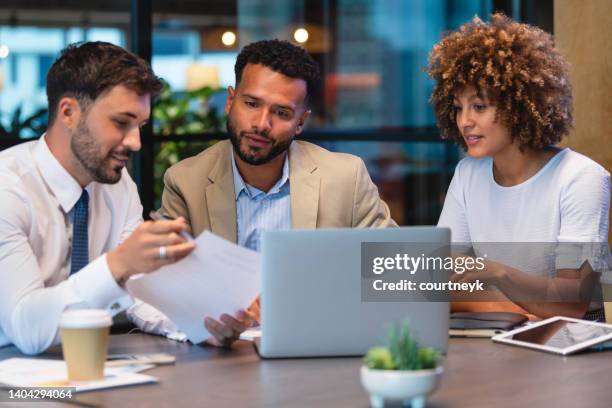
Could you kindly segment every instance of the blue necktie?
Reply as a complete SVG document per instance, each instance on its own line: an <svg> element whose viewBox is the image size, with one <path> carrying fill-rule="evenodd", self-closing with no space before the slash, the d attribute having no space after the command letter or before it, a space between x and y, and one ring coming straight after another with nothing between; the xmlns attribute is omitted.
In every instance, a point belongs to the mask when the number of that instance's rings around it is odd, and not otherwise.
<svg viewBox="0 0 612 408"><path fill-rule="evenodd" d="M73 237L72 244L71 267L70 274L76 273L78 271L89 263L88 246L88 207L89 197L87 191L83 190L81 196L73 208Z"/></svg>

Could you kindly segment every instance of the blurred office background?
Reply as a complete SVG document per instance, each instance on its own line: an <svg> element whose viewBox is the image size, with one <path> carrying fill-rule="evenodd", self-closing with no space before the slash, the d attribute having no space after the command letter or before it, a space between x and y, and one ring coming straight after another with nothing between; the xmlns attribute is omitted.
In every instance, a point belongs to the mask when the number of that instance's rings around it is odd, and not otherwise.
<svg viewBox="0 0 612 408"><path fill-rule="evenodd" d="M428 98L433 85L424 72L429 51L446 31L455 29L477 14L486 20L493 11L502 11L518 20L536 25L553 33L557 1L547 0L210 0L203 1L185 0L166 1L120 0L3 0L0 4L0 149L40 136L46 125L46 73L62 48L72 42L98 40L111 42L131 50L150 60L156 73L167 82L168 88L155 106L153 123L142 134L143 150L132 159L130 170L139 187L145 211L158 207L162 188L161 177L168 166L199 151L225 137L223 109L227 86L234 84L233 63L242 46L256 40L274 38L288 40L305 47L320 64L323 75L321 90L315 99L311 119L302 137L332 150L352 153L362 157L398 224L436 224L453 170L462 153L455 145L440 140Z"/></svg>

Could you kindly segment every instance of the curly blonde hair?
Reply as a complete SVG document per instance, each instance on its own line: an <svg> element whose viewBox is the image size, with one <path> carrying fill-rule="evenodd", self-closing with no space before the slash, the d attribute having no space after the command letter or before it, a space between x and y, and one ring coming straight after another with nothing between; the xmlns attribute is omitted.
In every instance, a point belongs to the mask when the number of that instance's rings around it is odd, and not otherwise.
<svg viewBox="0 0 612 408"><path fill-rule="evenodd" d="M502 14L493 14L490 23L485 23L477 17L444 37L433 49L430 55L427 72L436 82L430 101L434 106L437 124L440 128L442 138L454 140L465 148L466 146L457 126L453 100L455 95L467 86L474 86L480 95L496 106L498 119L508 128L513 138L518 139L520 148L528 147L540 150L557 143L572 129L572 91L568 73L568 64L564 58L554 47L552 36L538 28L517 22Z"/></svg>

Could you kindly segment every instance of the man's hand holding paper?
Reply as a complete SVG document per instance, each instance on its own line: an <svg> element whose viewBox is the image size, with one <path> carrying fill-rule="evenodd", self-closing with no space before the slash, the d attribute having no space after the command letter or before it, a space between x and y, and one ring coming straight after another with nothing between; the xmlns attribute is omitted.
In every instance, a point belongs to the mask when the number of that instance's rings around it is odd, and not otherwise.
<svg viewBox="0 0 612 408"><path fill-rule="evenodd" d="M237 338L236 332L249 325L257 316L243 310L258 296L260 283L260 258L256 252L239 246L206 231L196 238L196 248L191 255L176 263L162 268L155 273L128 280L127 287L131 294L163 312L194 343L199 343L212 337L211 343L217 345L229 344L233 338ZM244 315L229 316L235 311L244 311ZM212 325L203 323L208 316Z"/></svg>
<svg viewBox="0 0 612 408"><path fill-rule="evenodd" d="M217 346L228 346L239 338L242 333L260 323L260 296L250 305L248 309L238 311L235 317L227 314L221 315L220 319L216 320L210 317L205 318L204 324L206 328L214 337L207 339L207 343Z"/></svg>
<svg viewBox="0 0 612 408"><path fill-rule="evenodd" d="M212 345L222 347L226 347L230 345L235 341L239 339L241 333L258 324L258 318L254 313L248 310L239 310L234 317L225 313L220 316L219 321L211 317L205 317L204 322L205 328L214 336L210 338L206 342Z"/></svg>

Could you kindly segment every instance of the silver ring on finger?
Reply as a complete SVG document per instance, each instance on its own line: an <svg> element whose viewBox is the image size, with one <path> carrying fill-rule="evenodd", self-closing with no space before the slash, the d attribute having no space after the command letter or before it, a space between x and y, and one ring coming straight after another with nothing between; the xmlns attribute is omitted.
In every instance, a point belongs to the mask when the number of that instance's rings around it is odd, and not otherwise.
<svg viewBox="0 0 612 408"><path fill-rule="evenodd" d="M167 251L167 247L165 246L160 246L159 249L159 259L162 260L167 259L168 256Z"/></svg>

